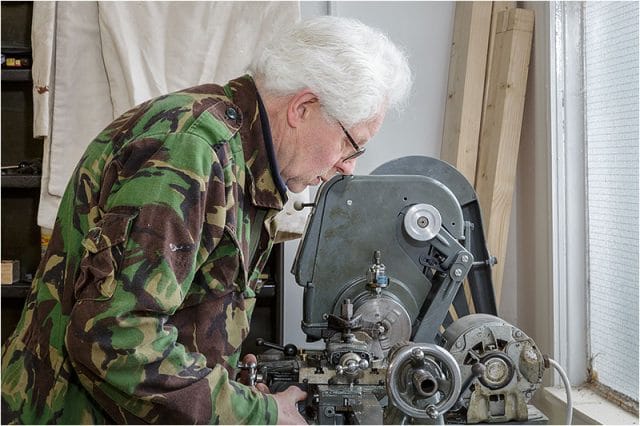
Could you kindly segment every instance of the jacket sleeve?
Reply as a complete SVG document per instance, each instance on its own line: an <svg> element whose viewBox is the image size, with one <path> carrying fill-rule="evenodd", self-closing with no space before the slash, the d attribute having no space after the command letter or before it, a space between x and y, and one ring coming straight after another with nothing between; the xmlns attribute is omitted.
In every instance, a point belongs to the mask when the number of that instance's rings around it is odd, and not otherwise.
<svg viewBox="0 0 640 426"><path fill-rule="evenodd" d="M117 422L257 424L274 424L277 420L277 407L274 398L231 380L222 365L208 365L204 354L187 350L178 340L178 332L170 318L183 303L196 272L220 241L224 231L228 193L229 164L220 158L224 153L213 148L199 137L183 133L132 142L132 153L118 165L118 178L107 197L106 210L95 228L89 230L83 242L86 251L79 268L79 275L74 284L76 303L72 311L66 335L66 346L81 383L106 412Z"/></svg>

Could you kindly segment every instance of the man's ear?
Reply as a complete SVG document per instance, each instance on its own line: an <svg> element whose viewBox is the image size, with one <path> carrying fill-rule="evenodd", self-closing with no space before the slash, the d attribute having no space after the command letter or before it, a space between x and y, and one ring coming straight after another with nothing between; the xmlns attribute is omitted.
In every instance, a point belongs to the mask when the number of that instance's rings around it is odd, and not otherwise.
<svg viewBox="0 0 640 426"><path fill-rule="evenodd" d="M291 97L287 105L287 118L289 126L293 128L297 127L309 118L309 114L312 112L312 108L317 108L319 105L319 101L316 95L308 89L303 89Z"/></svg>

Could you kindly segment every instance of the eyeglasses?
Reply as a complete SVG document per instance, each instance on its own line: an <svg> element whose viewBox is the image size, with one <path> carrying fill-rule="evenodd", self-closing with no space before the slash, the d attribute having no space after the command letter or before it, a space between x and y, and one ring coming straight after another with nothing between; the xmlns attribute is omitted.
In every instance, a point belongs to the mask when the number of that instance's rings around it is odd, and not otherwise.
<svg viewBox="0 0 640 426"><path fill-rule="evenodd" d="M351 136L342 124L343 123L339 122L338 123L345 134L352 147L356 151L342 159L341 162L344 162L355 159L365 153L365 148L358 146L358 145Z"/></svg>

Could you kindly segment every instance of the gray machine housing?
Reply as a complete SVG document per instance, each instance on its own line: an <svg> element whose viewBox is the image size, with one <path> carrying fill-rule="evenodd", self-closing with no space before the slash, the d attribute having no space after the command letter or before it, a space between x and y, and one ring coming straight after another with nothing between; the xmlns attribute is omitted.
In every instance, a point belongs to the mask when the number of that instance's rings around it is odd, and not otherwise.
<svg viewBox="0 0 640 426"><path fill-rule="evenodd" d="M472 187L456 169L442 161L430 157L412 156L391 161L381 166L368 176L337 176L320 187L292 270L299 285L304 287L303 319L301 325L309 341L324 340L324 350L299 350L292 345L281 346L282 354L263 354L258 357L258 365L241 365L255 381L267 384L275 391L292 384L304 386L309 396L301 411L309 422L319 424L425 424L527 421L528 401L539 384L544 370L542 357L534 342L518 329L497 317L490 270L495 261L487 251L478 199ZM461 285L467 278L473 305L471 309Z"/></svg>
<svg viewBox="0 0 640 426"><path fill-rule="evenodd" d="M470 313L464 293L458 290L463 278L468 277L477 313L497 314L492 285L490 268L494 260L489 256L484 236L479 205L475 192L463 175L447 163L430 157L410 156L386 163L367 176L337 176L322 186L318 194L293 266L296 282L305 288L302 329L312 341L322 338L322 330L327 328L327 315L338 313L341 301L348 298L356 302L366 286L366 274L374 252L379 250L389 276L389 287L382 290L383 295L400 301L412 320L412 340L431 343L435 340L439 326L452 320L445 317L452 302L460 316ZM403 224L406 213L412 206L424 203L433 206L443 219L438 234L429 241L417 241L409 236ZM436 275L445 270L457 271L453 264L467 254L467 262L460 262L458 275L445 279Z"/></svg>

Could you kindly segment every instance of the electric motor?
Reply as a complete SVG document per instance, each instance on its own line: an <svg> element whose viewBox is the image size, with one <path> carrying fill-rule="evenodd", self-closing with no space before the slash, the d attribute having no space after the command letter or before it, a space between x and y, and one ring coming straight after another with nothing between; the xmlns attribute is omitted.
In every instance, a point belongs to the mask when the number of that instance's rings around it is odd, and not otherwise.
<svg viewBox="0 0 640 426"><path fill-rule="evenodd" d="M468 423L488 422L527 421L528 417L527 403L539 386L544 372L544 362L543 357L533 340L518 328L495 316L484 314L473 314L461 318L450 325L444 333L445 347L453 356L459 364L463 383L461 398L464 421Z"/></svg>

